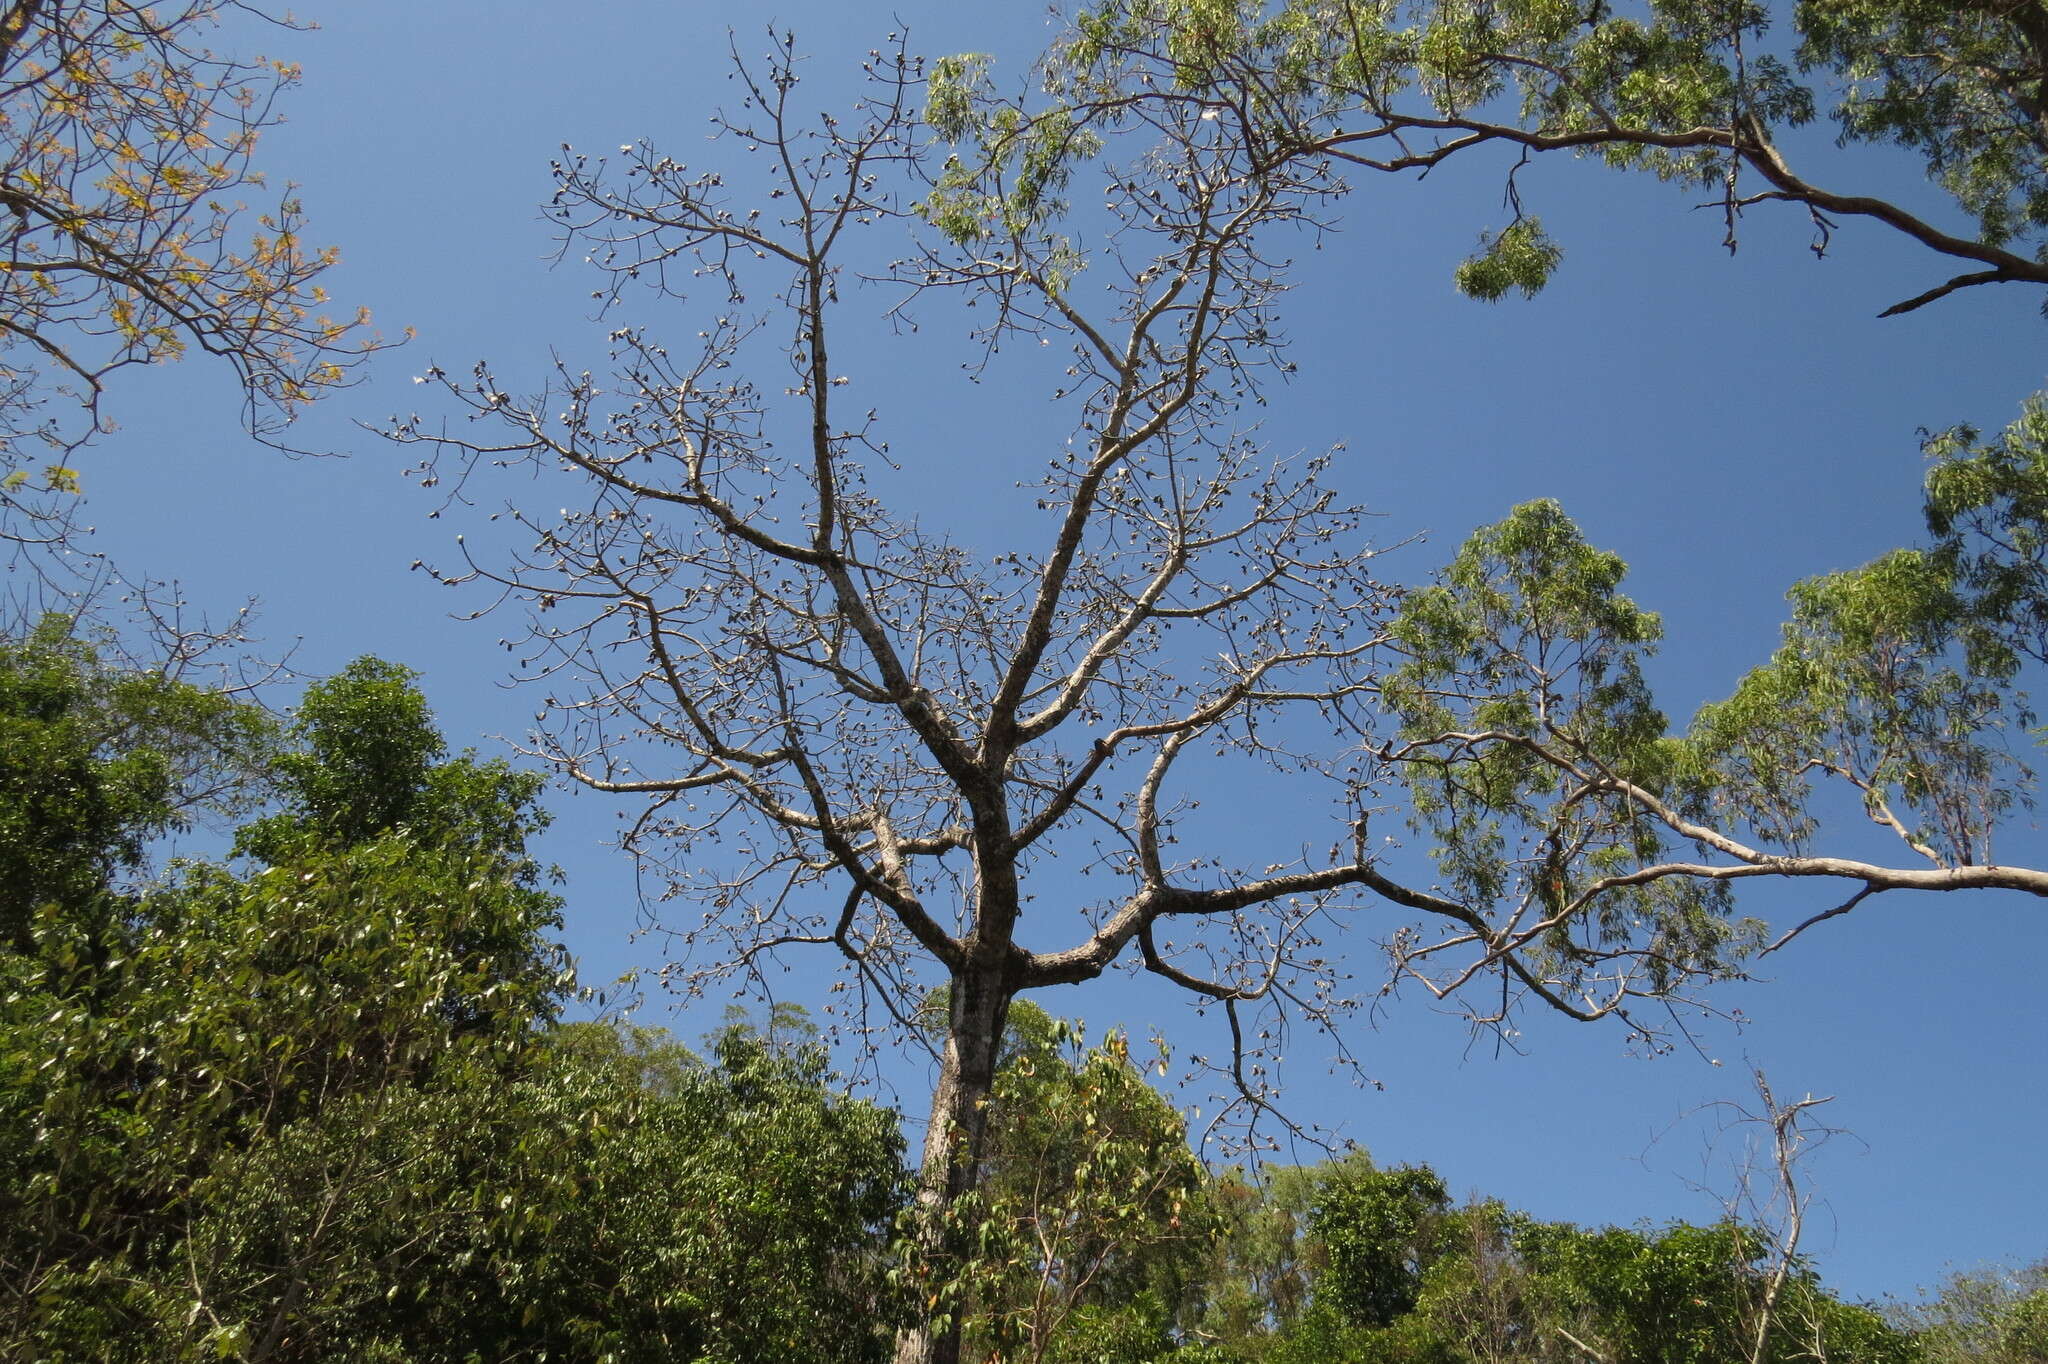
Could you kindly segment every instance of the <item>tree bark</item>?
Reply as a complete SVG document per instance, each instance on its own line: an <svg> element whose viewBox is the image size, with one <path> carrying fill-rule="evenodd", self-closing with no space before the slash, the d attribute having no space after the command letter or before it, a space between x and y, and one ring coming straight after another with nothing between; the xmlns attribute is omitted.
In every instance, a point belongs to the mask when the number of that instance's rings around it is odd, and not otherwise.
<svg viewBox="0 0 2048 1364"><path fill-rule="evenodd" d="M1004 971L969 967L952 976L947 1036L921 1160L915 1230L918 1251L946 1277L952 1277L964 1248L958 1228L949 1225L948 1212L975 1186L988 1120L988 1107L1010 1001L1016 990ZM923 1318L898 1334L894 1364L958 1364L961 1352L962 1304L942 1301L937 1307L919 1303ZM942 1310L944 1320L934 1323L932 1315Z"/></svg>

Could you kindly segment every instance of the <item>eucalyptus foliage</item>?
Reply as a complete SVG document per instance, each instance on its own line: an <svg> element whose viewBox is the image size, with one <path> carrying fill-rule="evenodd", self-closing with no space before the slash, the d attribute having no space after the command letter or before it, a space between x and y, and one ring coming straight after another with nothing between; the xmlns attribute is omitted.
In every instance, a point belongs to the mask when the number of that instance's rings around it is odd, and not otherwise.
<svg viewBox="0 0 2048 1364"><path fill-rule="evenodd" d="M1912 1304L1892 1304L1888 1314L1896 1325L1915 1334L1926 1364L2031 1364L2048 1356L2048 1261L2015 1270L1991 1268L1952 1274L1928 1297Z"/></svg>
<svg viewBox="0 0 2048 1364"><path fill-rule="evenodd" d="M1255 176L1300 159L1387 173L1420 172L1479 146L1592 155L1712 194L1722 212L1724 245L1734 250L1746 211L1776 201L1805 207L1814 226L1814 250L1825 253L1839 220L1859 216L1904 233L1940 254L1981 267L1897 305L1902 312L1972 284L2048 281L2042 247L2048 223L2048 27L2033 4L1915 0L1804 0L1792 5L1686 0L1575 4L1559 0L1104 0L1079 9L1042 64L1049 104L1028 118L1007 107L980 134L985 164L1006 166L1015 183L1061 183L1093 145L1052 130L1172 122L1174 106L1202 108ZM1952 232L1889 201L1847 191L1795 166L1779 138L1826 114L1842 139L1908 147L1974 223L1974 236ZM1513 216L1457 274L1461 289L1485 300L1540 289L1562 257L1525 209L1513 171L1506 178ZM938 68L936 89L958 104L955 68ZM1009 197L1005 212L1034 211L1034 196ZM937 127L952 137L965 121L957 115Z"/></svg>

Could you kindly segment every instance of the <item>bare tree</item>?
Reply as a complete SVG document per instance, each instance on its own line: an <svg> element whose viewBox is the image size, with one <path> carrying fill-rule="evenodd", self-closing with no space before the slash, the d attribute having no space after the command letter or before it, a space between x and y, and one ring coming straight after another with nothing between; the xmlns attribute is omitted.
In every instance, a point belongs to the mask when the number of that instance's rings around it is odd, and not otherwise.
<svg viewBox="0 0 2048 1364"><path fill-rule="evenodd" d="M1902 869L1753 848L1711 823L1712 763L1678 759L1636 670L1655 623L1614 591L1621 569L1542 503L1474 541L1442 586L1408 594L1375 583L1359 513L1319 482L1328 458L1271 458L1241 421L1281 367L1277 241L1311 232L1335 182L1313 157L1257 162L1198 101L1148 105L1133 152L1065 123L1005 121L971 61L951 61L930 84L900 44L869 56L867 94L846 117L799 115L794 40L779 34L763 63L737 63L742 99L714 128L766 166L758 200L739 198L732 163L694 169L639 143L610 158L564 152L553 207L566 233L610 279L600 297L623 310L635 286L689 305L700 329L687 355L630 322L617 328L607 378L563 366L541 391L520 395L485 364L466 377L428 371L474 425L398 418L387 434L426 447L423 478L471 490L490 466L529 465L547 510L505 510L530 541L506 554L470 548L444 581L485 583L533 609L514 644L546 695L538 753L583 785L641 801L625 841L702 919L681 926L676 979L693 990L808 946L838 953L859 1000L903 1017L940 982L949 1008L921 1170L924 1248L941 1253L945 1211L973 1181L1007 1008L1020 992L1089 981L1119 963L1160 976L1221 1013L1232 1043L1224 1072L1240 1117L1267 1110L1271 1068L1292 1027L1330 1029L1357 1003L1321 939L1329 923L1378 907L1397 972L1501 1025L1528 995L1582 1020L1615 1015L1650 1033L1630 1009L1732 971L1759 932L1729 921L1726 887L1748 876L1846 878L1862 888L2048 887L2048 875L1975 864ZM1038 548L980 552L888 509L894 466L880 413L854 401L848 297L859 277L895 287L897 310L979 304L978 364L1063 348L1051 398L1073 433L1022 496L1049 523ZM1215 761L1270 765L1327 812L1267 857L1236 862L1196 845L1197 768ZM1445 848L1429 889L1403 881L1369 818L1405 807ZM1103 887L1094 899L1056 906L1032 891L1056 857ZM958 1321L907 1332L901 1361L957 1359ZM1104 208L1062 218L1058 201L1083 174ZM946 434L958 446L1002 444L993 429ZM1002 158L978 156L974 138L1011 138Z"/></svg>
<svg viewBox="0 0 2048 1364"><path fill-rule="evenodd" d="M1802 1247L1814 1195L1802 1164L1843 1131L1818 1122L1813 1111L1833 1101L1833 1096L1780 1100L1762 1067L1752 1066L1749 1074L1756 1104L1731 1099L1714 1102L1722 1121L1709 1156L1727 1162L1725 1179L1710 1170L1694 1186L1721 1202L1722 1224L1747 1242L1735 1254L1753 1282L1739 1323L1749 1364L1780 1356L1786 1345L1817 1361L1826 1361L1825 1332L1810 1295L1787 1291L1802 1286L1810 1272ZM1740 1133L1740 1140L1729 1146L1731 1135Z"/></svg>

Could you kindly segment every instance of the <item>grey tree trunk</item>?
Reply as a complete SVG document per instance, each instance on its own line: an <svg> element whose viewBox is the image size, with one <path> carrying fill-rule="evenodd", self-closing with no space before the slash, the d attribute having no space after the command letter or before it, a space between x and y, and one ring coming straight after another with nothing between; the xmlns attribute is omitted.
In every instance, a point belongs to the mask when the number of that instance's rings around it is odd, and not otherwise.
<svg viewBox="0 0 2048 1364"><path fill-rule="evenodd" d="M921 1161L916 1215L919 1250L941 1265L957 1265L959 1230L948 1225L947 1212L976 1185L988 1119L988 1105L1013 988L999 971L968 971L954 975L950 990L948 1032ZM923 1320L899 1333L894 1364L959 1364L962 1326L957 1305L952 1305L941 1324Z"/></svg>

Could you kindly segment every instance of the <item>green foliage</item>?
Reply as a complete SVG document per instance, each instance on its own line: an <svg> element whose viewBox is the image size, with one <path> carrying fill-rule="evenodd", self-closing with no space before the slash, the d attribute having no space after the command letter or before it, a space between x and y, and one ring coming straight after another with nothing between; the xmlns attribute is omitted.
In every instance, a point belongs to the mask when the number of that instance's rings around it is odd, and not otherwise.
<svg viewBox="0 0 2048 1364"><path fill-rule="evenodd" d="M1928 438L1923 448L1931 462L1927 478L1926 521L1936 539L1932 555L1953 580L1955 630L1974 673L1993 679L2010 678L2025 657L2048 662L2048 396L2036 394L2023 403L2020 416L1993 441L1981 444L1976 430L1960 426Z"/></svg>
<svg viewBox="0 0 2048 1364"><path fill-rule="evenodd" d="M1215 1230L1210 1238L1201 1279L1188 1316L1190 1334L1215 1343L1220 1352L1231 1359L1258 1359L1268 1352L1275 1335L1286 1336L1311 1302L1312 1285L1327 1259L1310 1221L1326 1186L1370 1172L1372 1165L1363 1152L1356 1152L1316 1167L1266 1166L1257 1183L1248 1182L1239 1171L1227 1171L1212 1180L1205 1192Z"/></svg>
<svg viewBox="0 0 2048 1364"><path fill-rule="evenodd" d="M1609 1357L1653 1364L1706 1364L1749 1357L1766 1279L1765 1244L1755 1231L1730 1222L1706 1227L1680 1223L1658 1230L1610 1228L1591 1232L1565 1223L1513 1223L1510 1239L1529 1276L1528 1296L1536 1311ZM1816 1344L1825 1358L1849 1358L1874 1364L1912 1359L1910 1344L1868 1310L1828 1298L1806 1264L1794 1264L1767 1334L1763 1360L1786 1361L1812 1357Z"/></svg>
<svg viewBox="0 0 2048 1364"><path fill-rule="evenodd" d="M1717 807L1780 846L1801 848L1817 828L1813 799L1816 775L1849 782L1870 818L1896 831L1940 866L1989 863L1991 831L2001 816L2027 800L2032 773L2013 751L2013 738L2034 720L2027 698L2012 685L2024 660L2048 658L2048 404L2038 394L1998 439L1981 443L1976 431L1960 427L1928 438L1927 521L1935 540L1927 548L1898 550L1859 568L1795 585L1783 645L1766 665L1749 673L1728 701L1703 708L1693 724L1689 760Z"/></svg>
<svg viewBox="0 0 2048 1364"><path fill-rule="evenodd" d="M1555 502L1539 501L1516 507L1506 519L1471 536L1436 585L1410 594L1391 632L1407 660L1384 679L1381 696L1402 722L1403 746L1393 753L1408 784L1415 824L1431 833L1444 880L1471 904L1507 907L1508 917L1554 922L1543 968L1572 974L1589 963L1588 953L1649 929L1649 966L1660 988L1681 975L1727 972L1757 940L1759 926L1728 921L1725 887L1686 879L1614 884L1589 897L1588 886L1664 855L1669 831L1630 801L1607 798L1619 782L1654 794L1673 789L1684 753L1669 739L1640 667L1661 636L1661 622L1618 591L1626 567L1617 556L1591 547Z"/></svg>
<svg viewBox="0 0 2048 1364"><path fill-rule="evenodd" d="M1012 1004L1005 1053L992 1097L983 1180L953 1215L971 1230L974 1252L962 1271L968 1342L991 1360L1021 1358L1079 1364L1139 1364L1171 1348L1170 1331L1212 1229L1201 1195L1205 1172L1188 1148L1184 1118L1148 1085L1120 1033L1088 1048L1080 1028L1021 1001Z"/></svg>
<svg viewBox="0 0 2048 1364"><path fill-rule="evenodd" d="M939 138L956 143L970 139L976 131L974 121L977 105L989 96L987 72L991 59L987 54L970 53L941 57L933 61L928 79L923 117L926 123Z"/></svg>
<svg viewBox="0 0 2048 1364"><path fill-rule="evenodd" d="M1991 831L2028 799L2032 773L2012 749L2033 713L2012 683L2023 658L2043 658L2048 593L2042 546L2048 542L2048 406L2035 399L2000 440L1983 444L1966 428L1929 439L1928 517L1936 542L1795 585L1783 645L1724 701L1702 707L1683 740L1668 736L1640 668L1659 638L1658 620L1621 594L1622 562L1589 546L1554 503L1530 503L1470 538L1437 585L1410 594L1392 632L1407 660L1384 679L1381 697L1402 722L1402 741L1383 754L1406 775L1415 825L1430 832L1444 880L1466 903L1495 907L1495 925L1547 924L1537 968L1577 980L1589 957L1646 931L1650 985L1729 972L1760 942L1760 925L1729 921L1727 883L1690 876L1634 876L1635 868L1685 862L1682 838L1703 841L1745 826L1768 851L1805 854L1824 813L1823 784L1850 794L1868 818L1940 868L1992 863Z"/></svg>
<svg viewBox="0 0 2048 1364"><path fill-rule="evenodd" d="M331 1110L376 1111L456 1064L502 1069L553 1011L568 977L541 935L557 922L558 900L541 890L522 845L423 844L398 828L359 826L355 843L300 841L268 868L184 867L170 880L124 891L112 876L140 868L145 838L171 825L199 794L228 794L270 737L269 725L223 696L99 666L89 650L55 644L49 630L9 652L13 720L38 742L8 751L23 762L13 789L30 793L25 814L50 847L65 849L71 884L39 906L32 933L5 962L8 988L0 1005L0 1053L8 1057L7 1127L24 1138L0 1199L15 1212L1 1253L23 1295L7 1305L20 1330L85 1355L153 1351L172 1310L191 1313L176 1332L198 1331L206 1305L174 1285L192 1275L190 1233L221 1170ZM516 793L481 790L467 822L531 827ZM341 751L317 713L290 736L297 745ZM384 710L425 720L416 695L403 686L380 697ZM384 786L430 788L433 773L407 770ZM292 754L270 754L273 779L293 771ZM71 793L63 802L32 798L49 787Z"/></svg>
<svg viewBox="0 0 2048 1364"><path fill-rule="evenodd" d="M980 53L937 58L929 79L924 119L939 139L964 147L964 153L953 155L915 211L949 240L963 246L1037 233L1066 212L1065 193L1075 169L1101 151L1101 137L1079 123L1057 115L1032 119L994 99L988 77L989 57ZM1055 294L1081 265L1080 257L1056 244L1047 254L1056 274L1045 281Z"/></svg>
<svg viewBox="0 0 2048 1364"><path fill-rule="evenodd" d="M1454 279L1459 290L1468 296L1486 302L1497 302L1513 289L1532 299L1544 286L1562 258L1562 250L1544 234L1539 218L1528 218L1516 222L1498 234L1482 234L1481 252L1459 266Z"/></svg>
<svg viewBox="0 0 2048 1364"><path fill-rule="evenodd" d="M1414 1309L1425 1269L1435 1257L1450 1196L1440 1178L1426 1167L1403 1166L1366 1172L1355 1178L1333 1182L1313 1214L1312 1226L1325 1247L1329 1268L1318 1292L1353 1326L1384 1327Z"/></svg>
<svg viewBox="0 0 2048 1364"><path fill-rule="evenodd" d="M2035 1364L2048 1359L2048 1261L2015 1271L1985 1270L1951 1275L1931 1299L1908 1305L1897 1305L1888 1313L1895 1326L1913 1333L1925 1364Z"/></svg>
<svg viewBox="0 0 2048 1364"><path fill-rule="evenodd" d="M274 764L286 811L242 830L236 850L271 862L290 857L293 846L349 847L396 829L418 842L496 857L522 857L525 839L544 829L549 818L535 805L543 783L539 774L514 771L500 759L480 763L471 752L443 762L447 748L414 684L417 675L404 667L365 657L335 677L308 687L288 736L294 743Z"/></svg>
<svg viewBox="0 0 2048 1364"><path fill-rule="evenodd" d="M883 1278L882 1238L902 1197L901 1139L892 1113L832 1093L814 1051L777 1051L741 1029L717 1038L718 1061L708 1066L657 1034L578 1024L543 1036L514 1075L463 1056L440 1065L430 1084L357 1089L249 1144L219 1152L178 1202L172 1265L135 1264L132 1292L109 1300L104 1265L40 1284L39 1339L92 1356L102 1347L142 1358L241 1357L450 1361L531 1356L629 1361L765 1358L780 1354L844 1362L882 1359L894 1313Z"/></svg>
<svg viewBox="0 0 2048 1364"><path fill-rule="evenodd" d="M1425 1166L1378 1169L1357 1158L1289 1173L1314 1191L1306 1259L1314 1268L1311 1299L1303 1309L1261 1323L1235 1338L1212 1336L1220 1358L1292 1364L1579 1364L1590 1358L1637 1364L1722 1364L1750 1358L1767 1280L1766 1242L1756 1230L1736 1225L1585 1229L1569 1223L1537 1221L1489 1200L1453 1207L1441 1180ZM1870 1364L1918 1364L1917 1341L1867 1308L1842 1302L1825 1292L1809 1266L1799 1261L1789 1268L1759 1359L1778 1364L1818 1357Z"/></svg>
<svg viewBox="0 0 2048 1364"><path fill-rule="evenodd" d="M1528 149L1563 149L1727 196L1727 244L1732 245L1743 188L1785 171L1775 137L1816 117L1818 89L1831 90L1844 140L1890 142L1919 152L1929 172L1977 221L1980 241L1994 247L2040 241L2048 220L2048 132L2039 112L2048 70L2048 30L2031 4L1926 0L1805 0L1791 8L1790 34L1775 33L1769 6L1668 0L1586 5L1557 0L1292 0L1268 7L1233 0L1101 0L1079 13L1045 62L1048 85L1062 103L1049 117L1121 128L1138 124L1141 105L1170 127L1169 100L1186 97L1232 111L1248 162L1270 173L1289 150L1310 158L1334 143L1380 170L1432 165L1421 142L1382 153L1371 140L1404 131L1461 146L1502 139ZM1555 264L1555 249L1518 221L1457 273L1461 289L1492 302L1512 288L1534 294Z"/></svg>
<svg viewBox="0 0 2048 1364"><path fill-rule="evenodd" d="M1908 835L1915 846L1944 866L1987 861L1990 831L2019 794L2016 783L2025 771L2004 748L2005 733L2030 719L2021 700L1951 655L1960 612L1953 573L1938 556L1902 549L1858 569L1809 580L1792 589L1793 618L1784 629L1785 643L1767 664L1749 673L1729 700L1702 708L1691 731L1698 762L1711 781L1715 803L1771 841L1798 849L1815 829L1811 784L1816 771L1850 782L1871 818Z"/></svg>
<svg viewBox="0 0 2048 1364"><path fill-rule="evenodd" d="M2041 119L2042 89L2048 77L2048 26L2036 5L1969 0L1803 0L1796 12L1802 64L1837 75L1845 92L1834 114L1846 140L1896 143L1922 153L1931 176L1977 219L1984 240L1999 244L2036 235L2048 224L2048 127Z"/></svg>
<svg viewBox="0 0 2048 1364"><path fill-rule="evenodd" d="M313 690L284 737L223 699L109 668L55 623L3 655L9 798L70 878L39 905L26 950L0 953L0 1348L33 1358L455 1361L506 1357L879 1360L911 1304L888 1242L908 1192L896 1116L836 1092L808 1022L790 1011L714 1034L707 1062L653 1032L553 1022L568 977L543 937L559 913L523 843L540 822L530 780L446 751L405 671L367 660ZM1741 1226L1584 1230L1480 1202L1459 1208L1427 1167L1376 1168L1360 1154L1322 1167L1209 1180L1187 1147L1183 1119L1149 1086L1120 1034L1090 1048L1079 1030L1020 1002L1011 1014L979 1191L954 1209L973 1250L943 1290L979 1357L1088 1364L1576 1361L1575 1341L1611 1360L1693 1364L1747 1357L1766 1272L1765 1241ZM1632 655L1655 641L1656 621L1619 595L1620 561L1587 547L1555 507L1536 503L1483 533L1402 619L1404 701L1416 737L1486 706L1487 720L1567 740L1578 757L1654 777L1654 723ZM1802 1261L1790 1265L1762 1358L1786 1364L1814 1350L1866 1364L2036 1358L2048 1297L2028 1286L1979 1292L1962 1282L1908 1323L1837 1301ZM198 865L131 887L149 833L246 787L264 754L285 808L243 830L246 870ZM1880 574L1846 595L1816 586L1798 600L1847 647L1869 649L1914 595ZM1453 773L1443 804L1538 811L1556 784L1537 763Z"/></svg>
<svg viewBox="0 0 2048 1364"><path fill-rule="evenodd" d="M620 1360L810 1358L850 1362L883 1358L894 1314L882 1277L882 1242L902 1195L901 1138L892 1113L833 1093L815 1047L773 1048L746 1028L730 1028L713 1039L714 1062L701 1063L658 1035L583 1024L550 1037L526 1076L508 1088L481 1076L446 1096L441 1123L403 1132L395 1159L425 1161L407 1217L377 1225L359 1260L363 1305L336 1321L348 1333L402 1344L408 1358L500 1358L517 1348L552 1357ZM399 1299L378 1302L393 1279L381 1248L407 1246L413 1258ZM355 1201L367 1218L388 1217L388 1202L369 1187ZM667 1077L659 1090L645 1087L650 1074Z"/></svg>
<svg viewBox="0 0 2048 1364"><path fill-rule="evenodd" d="M983 156L1004 161L1009 174L999 177L993 191L978 164L957 157L950 160L916 211L956 245L966 246L1035 232L1065 211L1064 192L1071 179L1074 163L1092 154L1096 144L1092 134L1048 120L1029 122L1017 117L998 116L983 136ZM1056 242L1047 254L1059 270L1045 279L1050 292L1058 293L1081 266L1081 257Z"/></svg>
<svg viewBox="0 0 2048 1364"><path fill-rule="evenodd" d="M0 948L32 954L36 921L80 916L120 875L138 870L148 841L205 814L230 812L249 794L271 730L259 711L164 675L120 669L102 661L103 649L65 617L50 616L25 639L0 644Z"/></svg>
<svg viewBox="0 0 2048 1364"><path fill-rule="evenodd" d="M244 829L237 845L269 865L180 867L168 879L124 889L113 876L141 869L145 840L220 786L201 777L241 769L269 727L224 699L109 668L55 626L0 655L10 817L46 836L28 870L58 888L40 903L25 951L0 951L0 1357L112 1360L247 1359L438 1361L532 1357L628 1360L882 1357L896 1312L884 1278L884 1241L902 1199L901 1139L895 1115L834 1092L819 1049L784 1017L766 1038L739 1024L715 1036L709 1065L655 1034L552 1024L571 977L546 937L559 912L523 842L542 822L534 779L466 756L450 761L407 671L367 659L312 690L268 770L286 809Z"/></svg>
<svg viewBox="0 0 2048 1364"><path fill-rule="evenodd" d="M1642 680L1640 661L1662 635L1659 620L1616 591L1626 568L1617 556L1591 548L1554 501L1517 506L1503 522L1476 531L1443 574L1441 584L1411 593L1392 631L1407 660L1387 678L1385 693L1408 738L1427 739L1448 731L1555 735L1635 781L1655 780L1665 759L1658 742L1665 726ZM1416 797L1425 816L1466 795L1476 798L1474 809L1494 813L1521 812L1558 787L1558 773L1528 751L1502 746L1480 759L1450 763L1431 772Z"/></svg>

